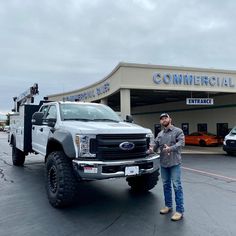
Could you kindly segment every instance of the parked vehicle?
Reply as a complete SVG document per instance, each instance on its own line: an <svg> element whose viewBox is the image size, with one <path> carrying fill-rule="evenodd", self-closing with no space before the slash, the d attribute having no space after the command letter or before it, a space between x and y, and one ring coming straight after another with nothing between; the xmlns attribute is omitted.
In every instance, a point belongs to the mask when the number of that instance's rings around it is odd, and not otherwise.
<svg viewBox="0 0 236 236"><path fill-rule="evenodd" d="M25 156L30 153L41 154L45 157L45 181L47 193L50 204L54 207L61 207L69 205L74 201L76 194L79 181L88 180L95 180L111 178L125 177L129 185L133 191L148 191L153 188L157 183L159 174L158 155L154 154L149 155L146 153L149 147L149 144L153 137L151 130L128 122L121 121L119 117L112 109L105 105L96 103L62 102L42 102L42 106L38 105L28 104L17 105L16 113L10 116L11 131L9 140L12 147L12 160L14 165L21 166L25 163Z"/></svg>
<svg viewBox="0 0 236 236"><path fill-rule="evenodd" d="M10 129L10 126L5 126L3 129L3 131L9 133Z"/></svg>
<svg viewBox="0 0 236 236"><path fill-rule="evenodd" d="M228 155L232 155L236 153L236 125L229 133L229 134L225 136L223 144L223 149Z"/></svg>
<svg viewBox="0 0 236 236"><path fill-rule="evenodd" d="M222 138L217 136L217 135L206 132L194 132L190 134L185 136L185 144L190 145L210 146L216 146L222 144L223 140Z"/></svg>

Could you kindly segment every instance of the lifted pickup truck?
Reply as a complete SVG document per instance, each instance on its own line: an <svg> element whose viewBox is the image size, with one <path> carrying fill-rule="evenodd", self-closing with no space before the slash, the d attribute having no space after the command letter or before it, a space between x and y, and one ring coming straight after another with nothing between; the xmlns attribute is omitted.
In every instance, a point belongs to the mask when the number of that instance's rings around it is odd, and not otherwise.
<svg viewBox="0 0 236 236"><path fill-rule="evenodd" d="M19 107L19 111L10 116L10 136L9 141L12 147L12 160L14 165L19 166L23 166L25 160L25 156L30 153L41 154L45 157L45 176L46 188L49 201L53 207L62 207L70 205L75 199L78 189L78 182L85 180L95 180L121 177L125 177L129 185L133 191L147 191L153 188L157 183L159 174L158 155L154 154L148 155L146 153L153 138L151 130L142 127L135 124L122 121L118 115L106 105L91 103L69 102L48 102L41 105L24 104Z"/></svg>

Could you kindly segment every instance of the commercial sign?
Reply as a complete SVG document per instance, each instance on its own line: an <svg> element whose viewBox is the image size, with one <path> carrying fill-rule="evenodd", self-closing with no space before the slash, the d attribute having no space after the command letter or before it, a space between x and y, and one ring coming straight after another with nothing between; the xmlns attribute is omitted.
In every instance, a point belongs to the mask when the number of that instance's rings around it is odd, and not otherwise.
<svg viewBox="0 0 236 236"><path fill-rule="evenodd" d="M214 105L214 100L211 98L186 98L186 104L189 105Z"/></svg>
<svg viewBox="0 0 236 236"><path fill-rule="evenodd" d="M83 101L94 98L98 97L98 96L108 92L110 89L110 84L107 82L101 86L94 89L89 90L76 95L68 96L64 98L67 101Z"/></svg>
<svg viewBox="0 0 236 236"><path fill-rule="evenodd" d="M212 76L201 75L187 74L167 73L162 74L157 72L153 74L153 81L155 84L178 85L202 86L213 87L223 87L234 88L235 84L232 78L228 77L224 77Z"/></svg>

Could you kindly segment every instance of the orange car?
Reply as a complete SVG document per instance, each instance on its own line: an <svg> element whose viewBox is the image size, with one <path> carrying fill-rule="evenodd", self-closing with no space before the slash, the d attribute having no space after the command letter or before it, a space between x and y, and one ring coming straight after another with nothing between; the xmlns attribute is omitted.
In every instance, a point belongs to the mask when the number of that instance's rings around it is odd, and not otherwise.
<svg viewBox="0 0 236 236"><path fill-rule="evenodd" d="M195 132L185 136L185 144L195 145L206 146L216 146L223 143L223 139L214 134L209 133L205 132Z"/></svg>

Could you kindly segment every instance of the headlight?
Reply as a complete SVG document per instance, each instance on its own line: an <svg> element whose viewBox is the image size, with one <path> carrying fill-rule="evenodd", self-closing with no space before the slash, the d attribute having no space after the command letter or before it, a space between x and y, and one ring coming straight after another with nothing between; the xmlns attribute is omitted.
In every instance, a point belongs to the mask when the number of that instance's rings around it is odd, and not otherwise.
<svg viewBox="0 0 236 236"><path fill-rule="evenodd" d="M92 153L90 153L90 141L91 139L95 139L96 137L96 135L76 135L75 140L76 143L78 148L79 156L80 157L96 157L96 154Z"/></svg>
<svg viewBox="0 0 236 236"><path fill-rule="evenodd" d="M226 145L226 139L224 139L223 144L224 145Z"/></svg>
<svg viewBox="0 0 236 236"><path fill-rule="evenodd" d="M148 145L152 144L153 146L154 142L154 135L152 133L148 133L147 135L146 133L146 137L149 142L148 141Z"/></svg>

